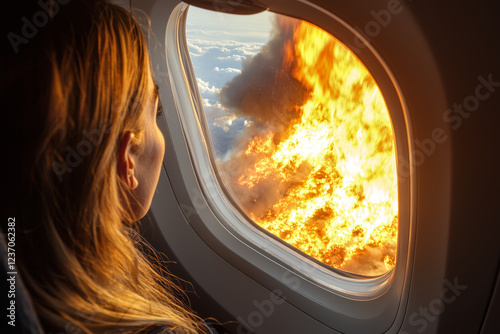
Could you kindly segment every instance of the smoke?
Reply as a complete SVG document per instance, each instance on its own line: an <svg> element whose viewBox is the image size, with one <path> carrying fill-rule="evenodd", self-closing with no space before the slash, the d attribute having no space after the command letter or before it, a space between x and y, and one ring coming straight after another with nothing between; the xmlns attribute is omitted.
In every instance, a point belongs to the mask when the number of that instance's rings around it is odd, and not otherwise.
<svg viewBox="0 0 500 334"><path fill-rule="evenodd" d="M307 91L303 85L291 75L289 66L283 65L284 56L283 51L285 44L292 41L294 28L300 21L293 19L275 17L270 41L254 56L243 61L241 73L228 82L221 90L219 97L221 104L228 109L235 110L237 115L254 119L259 126L271 129L276 133L280 133L298 117L293 106L302 105L307 95Z"/></svg>
<svg viewBox="0 0 500 334"><path fill-rule="evenodd" d="M231 115L235 118L246 119L247 124L233 143L232 148L222 163L221 169L225 171L224 179L232 196L245 211L251 212L257 216L264 214L266 210L285 196L288 189L296 179L306 177L310 168L303 166L297 174L293 181L284 183L271 177L262 180L251 188L239 186L236 181L240 176L252 173L250 167L254 165L261 156L246 156L244 152L249 142L256 136L265 137L273 134L273 149L278 145L283 137L288 133L288 129L300 118L299 110L308 96L308 90L296 79L291 75L295 63L284 64L284 49L287 43L292 43L294 30L300 21L295 19L275 16L270 40L261 48L260 52L251 57L243 60L241 73L233 78L221 88L219 95L219 107L210 109L212 114ZM218 139L214 138L218 145L222 145Z"/></svg>

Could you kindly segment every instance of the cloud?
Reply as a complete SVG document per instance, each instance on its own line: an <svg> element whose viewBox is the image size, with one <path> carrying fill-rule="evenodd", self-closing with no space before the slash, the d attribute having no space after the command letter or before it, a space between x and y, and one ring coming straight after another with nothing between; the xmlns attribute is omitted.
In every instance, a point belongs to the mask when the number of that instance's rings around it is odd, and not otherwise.
<svg viewBox="0 0 500 334"><path fill-rule="evenodd" d="M188 45L191 56L199 56L205 53L206 51L202 48L195 44L191 43L188 42Z"/></svg>
<svg viewBox="0 0 500 334"><path fill-rule="evenodd" d="M209 108L213 106L213 105L210 101L210 99L206 98L202 98L202 100L204 108Z"/></svg>
<svg viewBox="0 0 500 334"><path fill-rule="evenodd" d="M294 20L288 20L286 25L280 26L277 20L275 20L271 38L265 46L258 48L259 52L252 57L246 58L242 64L242 71L223 86L220 91L219 98L221 104L228 109L234 110L239 117L250 118L259 123L260 126L271 129L276 133L281 133L287 127L292 125L294 119L298 116L294 107L302 105L309 92L297 79L292 76L289 66L294 67L293 62L291 65L283 64L284 54L283 48L293 37L294 28L299 22ZM243 49L237 48L241 53L254 50L249 47Z"/></svg>
<svg viewBox="0 0 500 334"><path fill-rule="evenodd" d="M261 50L262 46L261 44L256 44L258 45L247 45L234 48L234 51L238 51L248 56L252 56L256 54Z"/></svg>
<svg viewBox="0 0 500 334"><path fill-rule="evenodd" d="M214 86L213 85L211 86L209 82L206 82L201 79L202 78L197 78L197 81L199 89L202 94L205 93L218 94L219 90L219 88L217 88Z"/></svg>
<svg viewBox="0 0 500 334"><path fill-rule="evenodd" d="M217 57L221 60L234 60L241 61L248 56L251 56L259 52L260 49L263 45L263 43L251 42L239 42L232 40L215 41L202 39L188 38L188 45L191 56L197 57L206 53L211 50L220 52L227 55Z"/></svg>
<svg viewBox="0 0 500 334"><path fill-rule="evenodd" d="M188 38L188 45L193 65L202 99L204 100L204 106L207 107L217 103L220 89L235 76L240 74L243 62L249 59L253 55L258 53L263 43L251 42L240 42L232 40L208 40L200 38Z"/></svg>
<svg viewBox="0 0 500 334"><path fill-rule="evenodd" d="M220 71L220 72L237 73L241 73L241 70L239 69L229 67L227 68L223 68L215 67L214 70L218 72Z"/></svg>
<svg viewBox="0 0 500 334"><path fill-rule="evenodd" d="M237 116L233 113L229 113L214 119L212 122L213 125L222 128L224 132L228 132L229 131L232 124L237 118Z"/></svg>
<svg viewBox="0 0 500 334"><path fill-rule="evenodd" d="M248 62L252 56L258 54L265 43L253 41L246 42L241 40L237 41L227 34L221 35L222 32L195 29L187 31L187 41L198 85L216 153L218 157L228 156L234 145L234 141L242 131L254 126L254 122L243 115L238 115L233 111L221 105L218 99L221 88L236 76L241 74L241 70L244 62ZM222 38L218 40L217 34Z"/></svg>
<svg viewBox="0 0 500 334"><path fill-rule="evenodd" d="M223 57L217 57L217 60L228 61L232 61L241 62L247 58L247 56L234 54L232 55L231 55Z"/></svg>
<svg viewBox="0 0 500 334"><path fill-rule="evenodd" d="M230 34L226 31L220 30L192 29L187 29L186 32L190 35L197 35L214 36L227 35Z"/></svg>

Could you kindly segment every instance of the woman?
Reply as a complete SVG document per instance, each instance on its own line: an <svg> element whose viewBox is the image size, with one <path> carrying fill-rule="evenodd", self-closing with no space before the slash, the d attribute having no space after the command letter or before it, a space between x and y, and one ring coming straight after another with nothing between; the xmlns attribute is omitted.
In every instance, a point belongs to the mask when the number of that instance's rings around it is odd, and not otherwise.
<svg viewBox="0 0 500 334"><path fill-rule="evenodd" d="M184 307L178 298L179 292L160 266L139 250L141 243L133 229L133 223L145 215L150 205L157 182L164 153L164 139L155 121L160 114L158 91L153 82L145 39L138 25L127 11L105 1L72 0L37 3L48 17L46 24L38 27L35 36L11 41L15 54L2 62L2 71L5 76L2 92L6 110L22 111L24 144L22 169L23 187L19 201L20 217L16 217L16 266L26 285L39 318L46 332L100 333L105 332L165 332L198 333L207 331L202 321Z"/></svg>

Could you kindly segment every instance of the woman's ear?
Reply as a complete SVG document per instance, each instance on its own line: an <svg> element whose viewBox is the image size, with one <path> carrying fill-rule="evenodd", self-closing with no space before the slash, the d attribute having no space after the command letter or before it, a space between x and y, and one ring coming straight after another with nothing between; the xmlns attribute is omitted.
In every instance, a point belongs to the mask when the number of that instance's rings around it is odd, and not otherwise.
<svg viewBox="0 0 500 334"><path fill-rule="evenodd" d="M118 170L119 177L123 179L130 189L135 189L138 185L138 181L135 175L135 157L132 152L132 143L134 136L133 132L128 131L123 134L121 140L117 158Z"/></svg>

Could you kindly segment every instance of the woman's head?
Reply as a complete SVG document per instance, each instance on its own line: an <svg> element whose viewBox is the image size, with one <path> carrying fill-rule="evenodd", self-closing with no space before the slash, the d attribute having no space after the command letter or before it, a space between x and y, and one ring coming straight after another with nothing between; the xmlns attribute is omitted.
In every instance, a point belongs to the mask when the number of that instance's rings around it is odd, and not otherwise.
<svg viewBox="0 0 500 334"><path fill-rule="evenodd" d="M165 146L163 136L157 125L157 119L163 111L159 99L157 87L150 78L148 85L148 89L149 97L145 104L143 140L136 144L136 136L134 132L126 130L122 133L117 158L117 171L125 194L122 200L126 203L131 203L130 211L135 219L143 217L146 213L151 203L152 197L157 184L160 171L161 163L163 159Z"/></svg>
<svg viewBox="0 0 500 334"><path fill-rule="evenodd" d="M128 12L109 5L102 1L90 4L80 3L55 16L51 35L44 46L51 69L52 83L49 102L45 128L41 141L44 145L38 151L37 159L43 162L42 167L51 168L59 183L68 183L70 194L83 197L82 202L97 200L95 190L100 189L111 196L110 200L115 204L118 200L115 196L120 196L120 203L124 206L122 211L131 217L123 217L130 221L140 219L148 209L159 174L160 163L163 157L163 138L156 126L156 108L158 95L152 77L146 45L142 32ZM89 203L96 205L108 205L99 198L99 203ZM76 194L72 191L76 186L82 190Z"/></svg>
<svg viewBox="0 0 500 334"><path fill-rule="evenodd" d="M23 204L18 243L18 263L39 314L46 325L57 329L72 324L90 332L106 331L118 326L133 331L153 325L165 325L183 329L186 333L195 331L198 325L197 318L183 308L175 296L175 286L138 251L138 242L131 227L133 222L145 215L157 183L164 152L164 139L156 123L158 93L152 78L146 43L140 28L129 12L106 1L73 0L55 10L50 21L10 62L8 72L11 87L4 92L3 98L9 99L6 92L21 92L22 102L10 97L10 108L22 111L24 118Z"/></svg>

